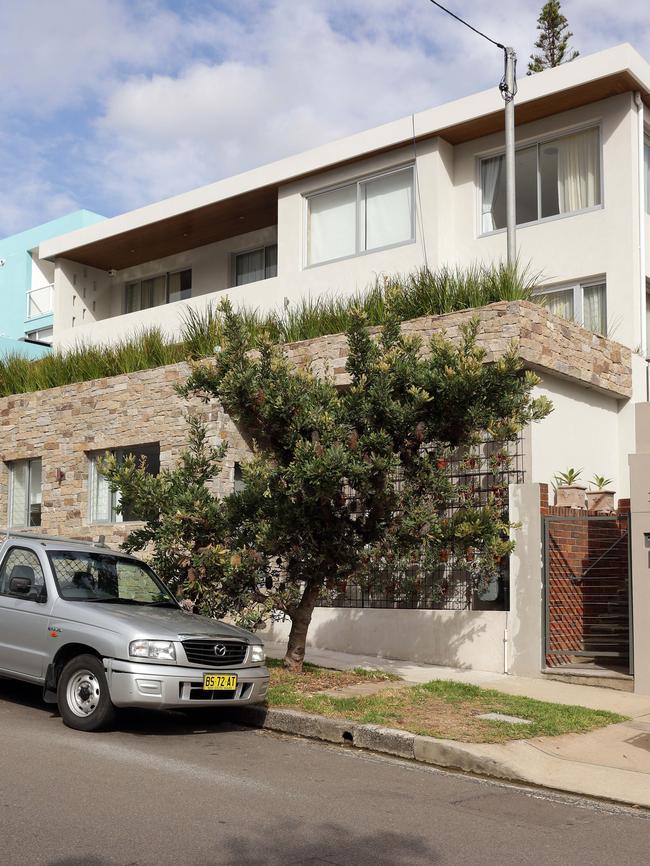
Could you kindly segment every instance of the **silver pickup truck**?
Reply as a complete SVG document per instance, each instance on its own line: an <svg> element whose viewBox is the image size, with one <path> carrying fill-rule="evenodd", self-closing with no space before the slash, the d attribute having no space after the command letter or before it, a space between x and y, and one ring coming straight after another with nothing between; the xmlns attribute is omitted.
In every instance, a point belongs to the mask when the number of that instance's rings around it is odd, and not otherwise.
<svg viewBox="0 0 650 866"><path fill-rule="evenodd" d="M45 702L57 703L64 723L81 731L96 731L112 724L116 707L184 708L258 703L264 701L269 681L263 645L254 635L236 627L185 611L146 563L102 545L12 532L0 536L0 675L42 685Z"/></svg>

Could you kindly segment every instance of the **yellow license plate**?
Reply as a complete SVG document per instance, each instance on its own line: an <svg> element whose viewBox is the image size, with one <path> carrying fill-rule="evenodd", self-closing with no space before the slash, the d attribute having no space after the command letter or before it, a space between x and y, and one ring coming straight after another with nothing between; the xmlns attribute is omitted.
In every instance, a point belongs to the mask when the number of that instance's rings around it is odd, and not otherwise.
<svg viewBox="0 0 650 866"><path fill-rule="evenodd" d="M237 675L228 675L204 674L203 687L204 690L221 690L228 691L235 690L237 686Z"/></svg>

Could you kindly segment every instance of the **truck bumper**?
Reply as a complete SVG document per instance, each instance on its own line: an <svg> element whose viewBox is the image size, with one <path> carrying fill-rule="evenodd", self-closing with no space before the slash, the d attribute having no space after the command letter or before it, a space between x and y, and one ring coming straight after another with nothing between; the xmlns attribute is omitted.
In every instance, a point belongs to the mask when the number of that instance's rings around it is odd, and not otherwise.
<svg viewBox="0 0 650 866"><path fill-rule="evenodd" d="M216 706L228 706L261 703L266 697L270 674L265 666L215 670L130 662L112 659L103 659L111 700L116 707L150 708L156 709ZM203 673L218 674L233 674L237 676L237 687L233 692L203 691Z"/></svg>

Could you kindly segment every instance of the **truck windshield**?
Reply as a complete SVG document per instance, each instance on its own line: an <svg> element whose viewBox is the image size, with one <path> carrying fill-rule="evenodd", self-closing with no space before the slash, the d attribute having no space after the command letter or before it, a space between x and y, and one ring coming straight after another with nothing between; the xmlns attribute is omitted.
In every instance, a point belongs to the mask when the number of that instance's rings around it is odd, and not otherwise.
<svg viewBox="0 0 650 866"><path fill-rule="evenodd" d="M66 600L179 607L167 588L145 564L123 557L102 553L63 550L59 551L49 551L48 555L60 596Z"/></svg>

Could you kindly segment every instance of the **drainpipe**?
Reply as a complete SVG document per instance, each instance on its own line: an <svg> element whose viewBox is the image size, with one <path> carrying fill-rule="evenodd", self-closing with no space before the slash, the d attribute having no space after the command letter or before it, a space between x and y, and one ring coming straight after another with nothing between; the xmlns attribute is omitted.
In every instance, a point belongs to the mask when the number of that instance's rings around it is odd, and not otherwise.
<svg viewBox="0 0 650 866"><path fill-rule="evenodd" d="M637 110L638 140L638 213L639 248L638 252L639 262L639 296L641 320L640 334L641 338L641 349L644 360L648 357L648 341L646 311L646 263L645 224L646 220L645 209L645 184L644 141L645 136L644 121L644 103L638 90L634 95L634 100ZM647 390L646 399L650 397L648 393L648 377L646 374L646 386Z"/></svg>

